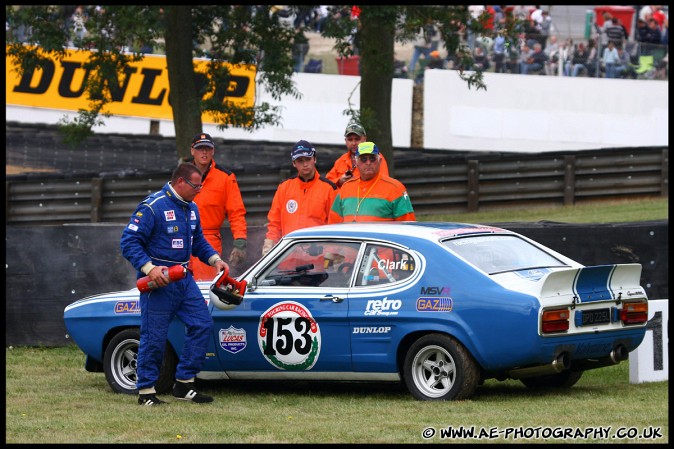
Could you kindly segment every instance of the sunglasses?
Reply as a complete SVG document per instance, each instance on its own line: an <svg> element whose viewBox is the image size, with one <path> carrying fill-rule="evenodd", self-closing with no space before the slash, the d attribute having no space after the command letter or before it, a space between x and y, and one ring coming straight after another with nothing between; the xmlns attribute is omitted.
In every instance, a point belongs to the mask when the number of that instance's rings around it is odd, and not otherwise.
<svg viewBox="0 0 674 449"><path fill-rule="evenodd" d="M367 163L368 161L372 163L376 162L378 159L379 158L375 155L361 155L363 156L359 156L358 158L361 163Z"/></svg>
<svg viewBox="0 0 674 449"><path fill-rule="evenodd" d="M196 190L200 190L203 186L203 184L200 184L196 185L191 182L187 179L186 178L182 178L184 181L194 189Z"/></svg>

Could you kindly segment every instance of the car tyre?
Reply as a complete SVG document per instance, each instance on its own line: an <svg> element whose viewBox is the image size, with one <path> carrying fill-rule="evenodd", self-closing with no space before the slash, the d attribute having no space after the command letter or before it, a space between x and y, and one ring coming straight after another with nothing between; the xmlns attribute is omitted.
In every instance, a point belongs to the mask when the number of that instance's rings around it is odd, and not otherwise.
<svg viewBox="0 0 674 449"><path fill-rule="evenodd" d="M104 356L104 370L106 379L111 388L115 393L130 394L137 394L136 383L137 377L136 372L138 351L141 331L137 328L123 330L114 336L106 348ZM167 343L157 383L155 387L157 393L166 393L172 389L178 360L173 348Z"/></svg>
<svg viewBox="0 0 674 449"><path fill-rule="evenodd" d="M416 400L459 400L468 398L472 396L480 380L480 369L466 348L454 338L443 334L428 334L415 341L406 353L403 369L403 378L408 389Z"/></svg>
<svg viewBox="0 0 674 449"><path fill-rule="evenodd" d="M531 389L559 388L570 388L578 382L584 371L574 371L566 370L555 374L520 379L521 382L527 387Z"/></svg>

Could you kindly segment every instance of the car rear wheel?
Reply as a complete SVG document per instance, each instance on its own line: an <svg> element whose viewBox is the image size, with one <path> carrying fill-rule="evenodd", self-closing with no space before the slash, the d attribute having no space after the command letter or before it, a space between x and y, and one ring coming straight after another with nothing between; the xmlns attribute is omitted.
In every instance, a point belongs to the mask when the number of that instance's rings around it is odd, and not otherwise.
<svg viewBox="0 0 674 449"><path fill-rule="evenodd" d="M480 371L475 361L466 349L456 340L449 336L441 334L429 334L419 339L412 344L406 355L403 370L403 377L406 385L411 394L418 400L459 400L468 398L472 396L480 380Z"/></svg>
<svg viewBox="0 0 674 449"><path fill-rule="evenodd" d="M526 387L532 389L557 388L569 388L576 384L583 374L583 371L574 371L566 370L559 373L541 376L519 379Z"/></svg>
<svg viewBox="0 0 674 449"><path fill-rule="evenodd" d="M115 393L130 394L137 394L136 383L137 358L140 339L140 332L138 328L124 330L115 335L106 348L104 358L104 370L107 382ZM172 389L177 363L177 357L171 346L167 343L158 381L155 388L158 393L164 393Z"/></svg>

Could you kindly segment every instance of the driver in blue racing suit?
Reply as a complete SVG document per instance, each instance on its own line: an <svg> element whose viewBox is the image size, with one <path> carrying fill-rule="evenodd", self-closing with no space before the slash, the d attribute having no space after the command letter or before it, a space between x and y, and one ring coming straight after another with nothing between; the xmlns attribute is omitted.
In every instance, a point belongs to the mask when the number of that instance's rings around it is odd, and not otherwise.
<svg viewBox="0 0 674 449"><path fill-rule="evenodd" d="M191 254L222 272L228 266L203 236L197 205L192 201L201 187L202 173L194 164L184 163L175 168L170 182L166 183L161 190L146 197L137 207L122 234L120 245L123 256L137 269L137 277L149 276L158 288L140 294L141 321L136 386L139 392L139 405L154 406L166 403L156 397L156 384L158 380L167 340L169 325L176 315L186 326L185 341L176 371L176 382L172 391L175 398L199 403L212 402L213 398L198 392L194 387L194 379L205 362L208 343L213 323L203 296L190 272L182 279L171 283L163 271L174 265L187 267Z"/></svg>

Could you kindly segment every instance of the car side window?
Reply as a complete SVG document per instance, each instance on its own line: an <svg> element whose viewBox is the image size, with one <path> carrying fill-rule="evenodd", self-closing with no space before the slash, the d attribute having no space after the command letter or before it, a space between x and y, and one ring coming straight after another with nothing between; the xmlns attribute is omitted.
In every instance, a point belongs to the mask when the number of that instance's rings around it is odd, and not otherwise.
<svg viewBox="0 0 674 449"><path fill-rule="evenodd" d="M332 287L345 288L349 287L355 261L360 247L360 243L354 242L297 242L288 248L276 259L272 265L259 279L259 286L285 286Z"/></svg>
<svg viewBox="0 0 674 449"><path fill-rule="evenodd" d="M401 249L375 244L368 244L357 273L357 281L356 285L363 286L387 284L403 280L411 276L414 271L415 264L414 259L411 254Z"/></svg>

